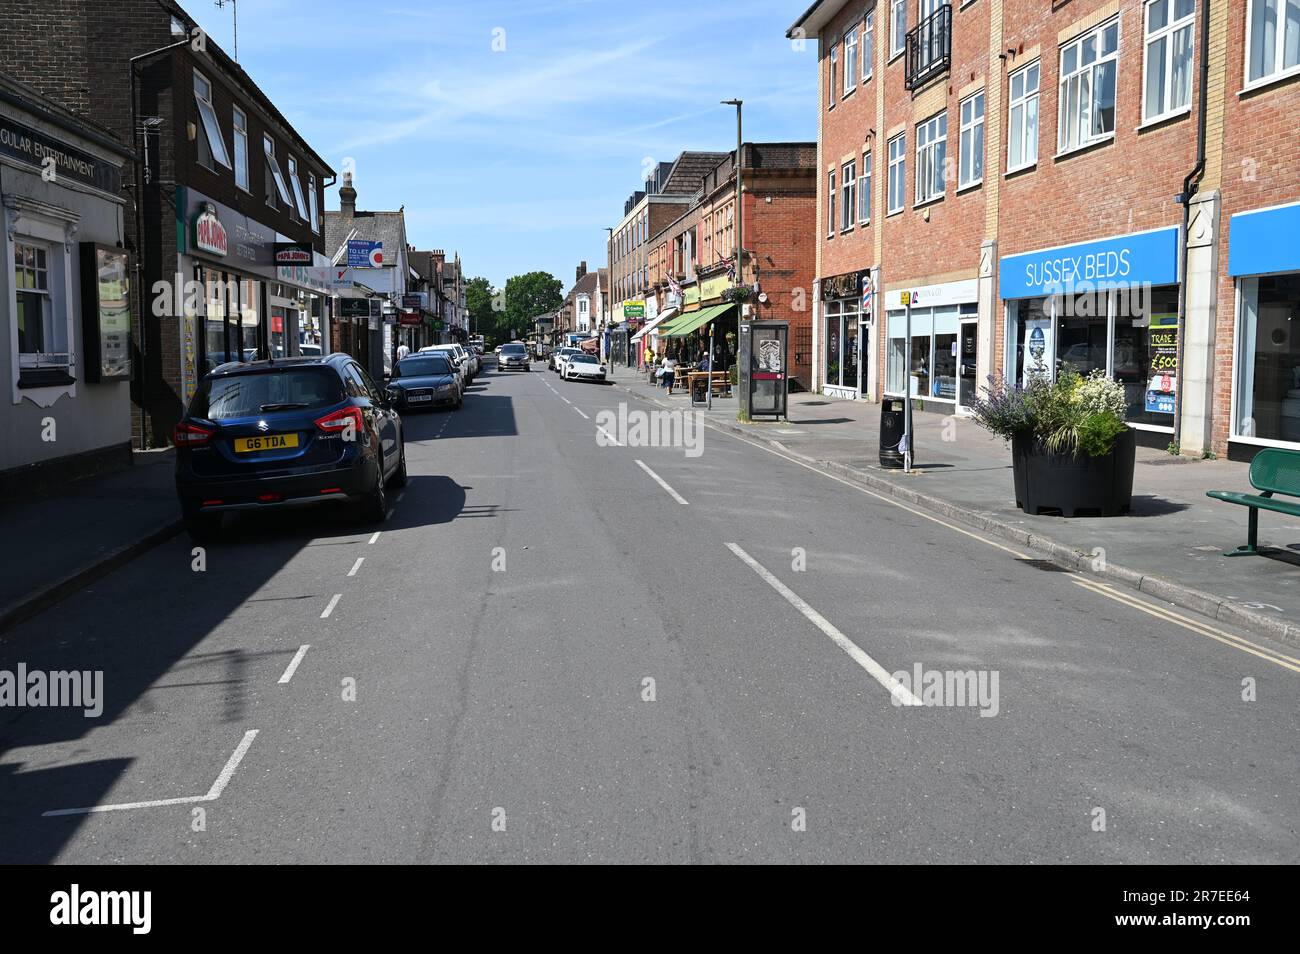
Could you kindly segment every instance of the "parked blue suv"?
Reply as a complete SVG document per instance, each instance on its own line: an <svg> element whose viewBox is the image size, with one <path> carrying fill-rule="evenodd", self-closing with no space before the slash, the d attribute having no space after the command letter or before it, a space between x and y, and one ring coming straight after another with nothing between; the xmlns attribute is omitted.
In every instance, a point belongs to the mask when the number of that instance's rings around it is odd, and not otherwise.
<svg viewBox="0 0 1300 954"><path fill-rule="evenodd" d="M201 537L217 530L226 511L255 511L336 501L354 501L367 521L378 522L387 515L386 485L402 486L407 479L402 420L383 392L356 361L346 354L226 363L202 378L184 416L172 433L176 451L176 484L185 523L192 536Z"/></svg>

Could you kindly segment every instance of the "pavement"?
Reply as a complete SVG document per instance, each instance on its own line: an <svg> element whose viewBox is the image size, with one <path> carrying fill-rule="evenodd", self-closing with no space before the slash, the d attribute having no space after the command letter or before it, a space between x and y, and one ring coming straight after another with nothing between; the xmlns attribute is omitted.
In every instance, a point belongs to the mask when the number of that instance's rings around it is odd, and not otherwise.
<svg viewBox="0 0 1300 954"><path fill-rule="evenodd" d="M0 558L6 571L0 575L0 633L65 597L181 530L181 522L173 484L174 451L136 452L131 468L63 484L49 492L0 502Z"/></svg>
<svg viewBox="0 0 1300 954"><path fill-rule="evenodd" d="M1300 660L1283 644L1038 559L1036 551L815 467L751 436L713 429L650 447L614 422L651 406L618 387L563 382L537 365L531 373L485 373L459 410L407 416L408 482L384 524L362 527L345 510L240 515L196 557L187 536L169 538L10 630L0 642L0 671L84 670L103 674L102 713L67 707L0 708L0 862L168 863L425 862L1295 862L1300 859L1300 808L1293 796L1300 724Z"/></svg>
<svg viewBox="0 0 1300 954"><path fill-rule="evenodd" d="M1227 558L1223 553L1246 541L1247 510L1206 498L1206 491L1219 489L1251 491L1247 464L1224 460L1194 460L1151 448L1138 447L1132 513L1116 518L1069 518L1027 515L1015 507L1009 450L1004 442L963 417L917 411L914 474L879 466L879 404L839 399L805 392L789 396L788 421L737 422L737 403L730 397L715 399L713 410L700 410L710 423L766 442L798 458L1037 550L1070 568L1098 575L1177 605L1300 647L1300 520L1273 513L1260 517L1261 556ZM671 407L690 407L688 395L678 388L672 396L629 368L614 368L616 383L639 397Z"/></svg>

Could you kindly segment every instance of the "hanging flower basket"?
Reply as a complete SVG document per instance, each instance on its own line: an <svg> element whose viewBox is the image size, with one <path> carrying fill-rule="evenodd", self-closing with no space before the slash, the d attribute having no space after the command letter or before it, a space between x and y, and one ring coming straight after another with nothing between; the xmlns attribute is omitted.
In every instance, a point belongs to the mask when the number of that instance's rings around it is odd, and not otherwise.
<svg viewBox="0 0 1300 954"><path fill-rule="evenodd" d="M752 289L747 286L741 285L729 287L722 294L722 298L727 301L738 303L748 301L753 295Z"/></svg>

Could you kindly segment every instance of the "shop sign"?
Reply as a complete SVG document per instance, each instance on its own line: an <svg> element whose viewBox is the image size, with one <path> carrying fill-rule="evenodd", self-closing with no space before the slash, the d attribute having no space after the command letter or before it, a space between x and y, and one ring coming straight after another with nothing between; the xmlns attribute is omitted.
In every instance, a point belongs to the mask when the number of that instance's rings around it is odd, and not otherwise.
<svg viewBox="0 0 1300 954"><path fill-rule="evenodd" d="M398 323L404 326L419 326L422 320L420 312L417 310L410 311L404 310L398 314Z"/></svg>
<svg viewBox="0 0 1300 954"><path fill-rule="evenodd" d="M730 285L730 278L724 273L701 281L699 292L700 299L705 300L720 297Z"/></svg>
<svg viewBox="0 0 1300 954"><path fill-rule="evenodd" d="M313 248L310 243L293 242L276 242L274 246L274 261L277 266L310 265L314 262Z"/></svg>
<svg viewBox="0 0 1300 954"><path fill-rule="evenodd" d="M700 302L700 288L693 284L683 290L683 306L694 304Z"/></svg>
<svg viewBox="0 0 1300 954"><path fill-rule="evenodd" d="M339 298L339 313L342 318L359 318L368 317L371 311L369 300L364 298Z"/></svg>
<svg viewBox="0 0 1300 954"><path fill-rule="evenodd" d="M636 300L632 301L625 301L623 304L623 318L628 319L634 318L639 319L645 317L645 304L643 300Z"/></svg>
<svg viewBox="0 0 1300 954"><path fill-rule="evenodd" d="M1173 313L1151 314L1149 329L1150 378L1147 385L1145 400L1145 407L1148 412L1173 415L1175 411L1178 360L1177 345L1177 314Z"/></svg>
<svg viewBox="0 0 1300 954"><path fill-rule="evenodd" d="M360 268L376 268L384 266L383 245L380 241L359 240L354 239L347 242L347 262L349 267Z"/></svg>
<svg viewBox="0 0 1300 954"><path fill-rule="evenodd" d="M1300 202L1278 207L1241 213L1231 216L1229 227L1229 275L1234 276L1300 271L1300 243L1295 239L1300 233Z"/></svg>
<svg viewBox="0 0 1300 954"><path fill-rule="evenodd" d="M1000 294L1004 300L1060 294L1084 293L1106 289L1178 284L1180 228L1171 227L1003 257L1000 266Z"/></svg>
<svg viewBox="0 0 1300 954"><path fill-rule="evenodd" d="M870 276L870 270L861 270L821 279L821 300L826 301L847 298L856 298L860 293L862 279Z"/></svg>
<svg viewBox="0 0 1300 954"><path fill-rule="evenodd" d="M72 147L6 116L0 116L0 154L12 158L45 174L46 169L54 176L53 181L64 178L92 187L115 198L120 195L120 171L117 165Z"/></svg>
<svg viewBox="0 0 1300 954"><path fill-rule="evenodd" d="M923 286L913 286L884 293L886 309L896 309L908 304L915 308L941 306L972 303L978 300L978 280L972 279L962 281Z"/></svg>
<svg viewBox="0 0 1300 954"><path fill-rule="evenodd" d="M195 244L198 249L219 256L227 256L229 249L229 239L225 228L219 220L215 206L210 202L204 204L194 223Z"/></svg>
<svg viewBox="0 0 1300 954"><path fill-rule="evenodd" d="M408 311L420 311L424 306L424 295L420 293L408 293L401 296L401 309Z"/></svg>

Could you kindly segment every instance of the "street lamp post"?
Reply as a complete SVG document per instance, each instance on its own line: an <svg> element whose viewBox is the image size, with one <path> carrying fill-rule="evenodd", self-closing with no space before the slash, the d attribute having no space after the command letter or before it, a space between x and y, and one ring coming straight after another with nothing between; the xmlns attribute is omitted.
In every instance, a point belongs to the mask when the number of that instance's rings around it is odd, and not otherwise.
<svg viewBox="0 0 1300 954"><path fill-rule="evenodd" d="M743 127L742 118L743 100L739 99L724 100L721 105L733 105L736 110L737 145L734 165L735 175L735 235L734 247L735 287L743 283L743 224L742 201ZM708 405L711 409L713 355L714 344L711 339L709 364L710 376L708 391ZM737 314L737 344L739 344L740 322L740 310ZM737 302L738 309L743 310L743 303Z"/></svg>

